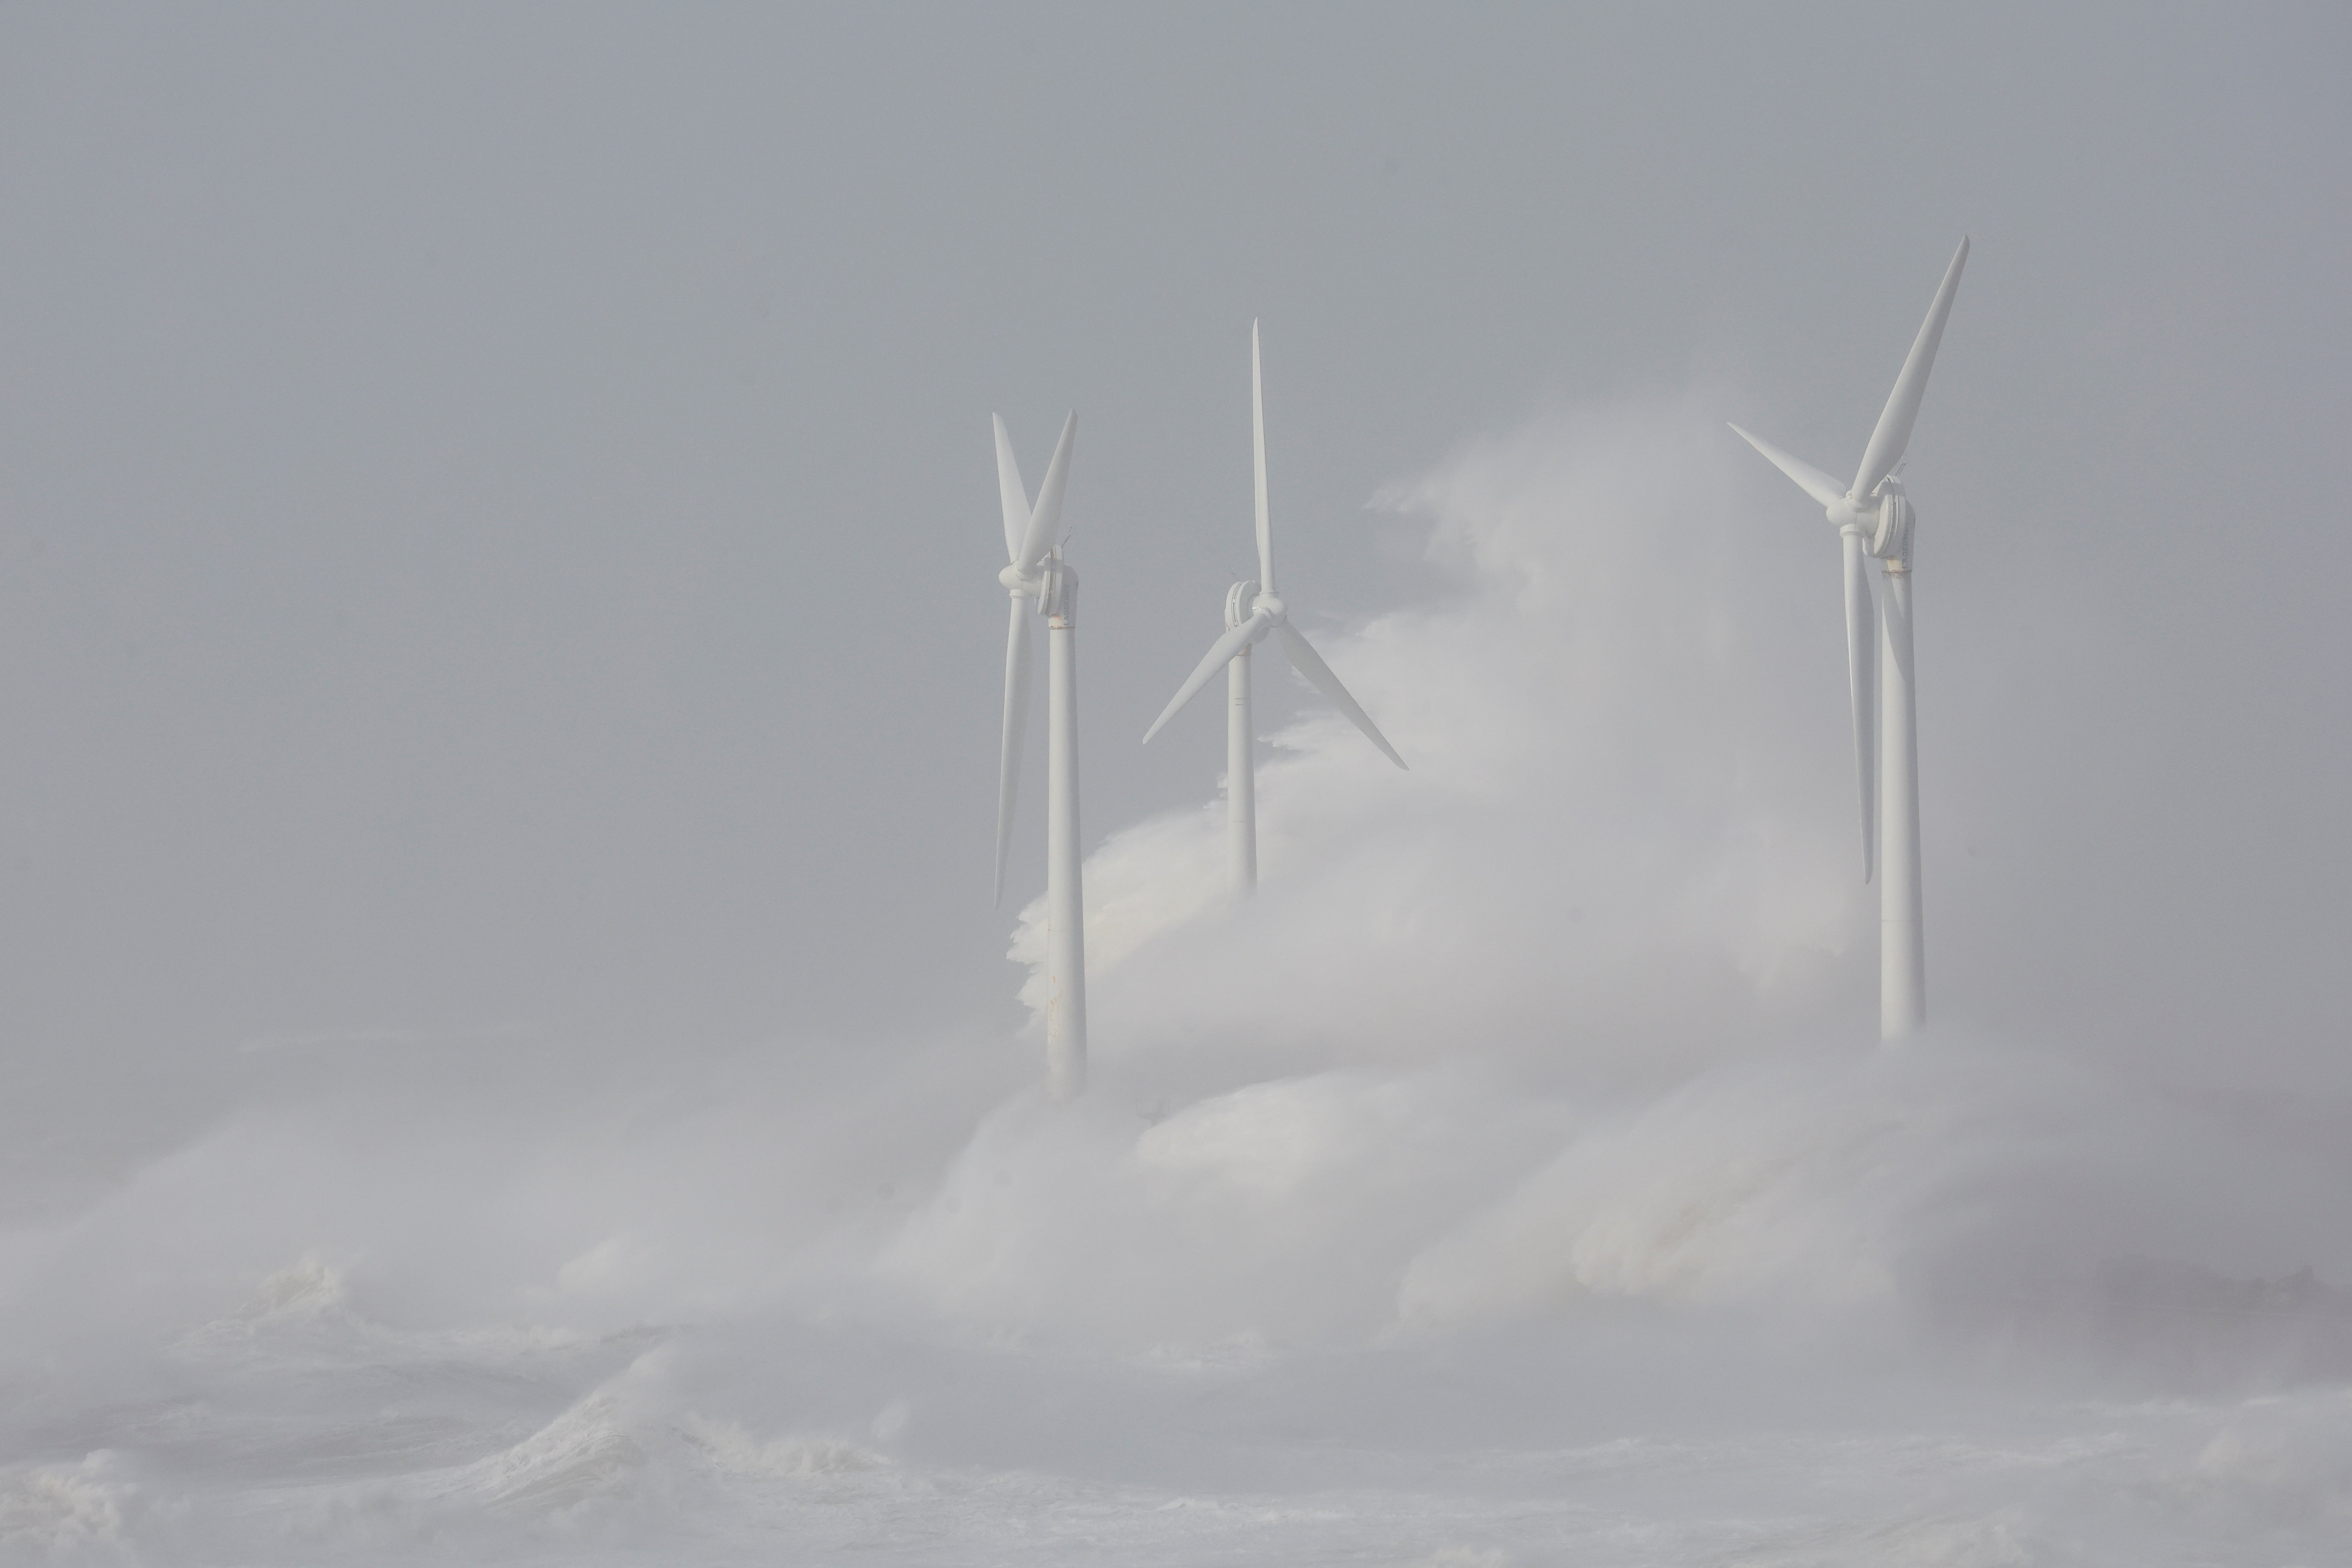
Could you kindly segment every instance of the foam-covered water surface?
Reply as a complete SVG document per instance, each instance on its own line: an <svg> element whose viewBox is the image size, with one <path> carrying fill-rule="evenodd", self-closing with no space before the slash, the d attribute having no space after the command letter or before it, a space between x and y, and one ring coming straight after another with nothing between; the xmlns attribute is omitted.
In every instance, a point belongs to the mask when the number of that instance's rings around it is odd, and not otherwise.
<svg viewBox="0 0 2352 1568"><path fill-rule="evenodd" d="M1946 1563L2324 1561L2352 1528L2352 1306L2309 1271L2223 1273L2293 1247L2291 1224L2265 1237L2210 1227L2183 1194L2226 1174L2246 1194L2242 1219L2291 1201L2319 1152L2239 1143L2206 1126L2206 1168L2126 1158L2098 1127L2131 1100L1990 1057L1958 1061L1913 1057L1750 1063L1601 1106L1531 1100L1445 1070L1342 1071L1239 1086L1150 1120L1101 1094L1064 1109L969 1074L972 1129L959 1147L890 1146L891 1096L856 1108L750 1069L618 1137L593 1100L470 1122L382 1127L371 1148L316 1105L225 1126L57 1229L14 1238L1 1541L26 1561L409 1561L425 1552L516 1562L807 1560L837 1551L885 1562L1310 1560L1419 1563ZM824 1134L865 1154L812 1181L776 1152ZM428 1189L408 1149L437 1150Z"/></svg>

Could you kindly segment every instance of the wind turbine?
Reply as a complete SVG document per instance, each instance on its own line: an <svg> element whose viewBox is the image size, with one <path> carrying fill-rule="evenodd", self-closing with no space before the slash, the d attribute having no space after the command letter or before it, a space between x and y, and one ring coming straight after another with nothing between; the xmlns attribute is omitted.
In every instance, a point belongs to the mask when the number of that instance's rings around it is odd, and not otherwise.
<svg viewBox="0 0 2352 1568"><path fill-rule="evenodd" d="M1278 635L1292 665L1340 710L1387 756L1402 769L1402 759L1288 617L1286 603L1276 593L1267 485L1259 328L1254 320L1252 352L1255 526L1260 577L1233 584L1224 601L1226 628L1143 737L1145 744L1224 667L1228 673L1228 837L1232 870L1237 889L1246 895L1256 881L1254 771L1255 734L1251 685L1251 649L1271 631Z"/></svg>
<svg viewBox="0 0 2352 1568"><path fill-rule="evenodd" d="M1923 1026L1926 1013L1910 559L1916 514L1895 471L1902 460L1969 248L1964 237L1945 275L1864 454L1853 486L1842 489L1832 478L1733 424L1732 428L1820 504L1843 537L1850 689L1862 815L1864 880L1878 873L1881 911L1881 1037L1895 1040ZM1874 780L1870 700L1874 675L1880 700ZM1864 558L1881 561L1884 584L1874 592ZM1874 617L1881 633L1872 648Z"/></svg>
<svg viewBox="0 0 2352 1568"><path fill-rule="evenodd" d="M1030 618L1043 614L1048 626L1047 942L1046 1054L1049 1089L1056 1099L1071 1099L1084 1088L1087 1065L1083 910L1079 840L1076 680L1076 601L1078 581L1055 542L1075 432L1075 413L1068 416L1033 508L1002 416L993 419L1001 499L1009 564L998 576L1010 596L996 848L995 900L1001 906L1024 744L1033 660L1030 652Z"/></svg>

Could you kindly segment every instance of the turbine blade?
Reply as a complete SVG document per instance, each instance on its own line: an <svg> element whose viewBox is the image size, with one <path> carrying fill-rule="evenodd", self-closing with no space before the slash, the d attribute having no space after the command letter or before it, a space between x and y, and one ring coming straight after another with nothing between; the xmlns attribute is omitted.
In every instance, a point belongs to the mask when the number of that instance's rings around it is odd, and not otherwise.
<svg viewBox="0 0 2352 1568"><path fill-rule="evenodd" d="M1038 493L1034 510L1030 515L1021 549L1013 563L1025 577L1035 571L1055 542L1075 431L1075 412L1069 414Z"/></svg>
<svg viewBox="0 0 2352 1568"><path fill-rule="evenodd" d="M993 420L1003 524L1009 560L1018 563L1032 517L1032 510L1004 421L999 415Z"/></svg>
<svg viewBox="0 0 2352 1568"><path fill-rule="evenodd" d="M1255 613L1240 626L1228 630L1215 643L1142 738L1147 744L1160 730L1222 669L1225 667L1266 623L1266 616Z"/></svg>
<svg viewBox="0 0 2352 1568"><path fill-rule="evenodd" d="M1276 626L1292 665L1340 710L1379 749L1401 768L1408 766L1305 637L1286 619Z"/></svg>
<svg viewBox="0 0 2352 1568"><path fill-rule="evenodd" d="M1827 507L1843 499L1844 492L1835 480L1824 472L1793 457L1733 423L1728 426L1822 505Z"/></svg>
<svg viewBox="0 0 2352 1568"><path fill-rule="evenodd" d="M1969 241L1964 237L1949 265L1866 448L1851 494L1858 500L1867 498L1899 463L1906 450L1969 247Z"/></svg>
<svg viewBox="0 0 2352 1568"><path fill-rule="evenodd" d="M1025 726L1033 665L1029 650L1029 624L1035 608L1024 596L1011 597L1011 617L1006 655L1005 685L1001 755L994 903L1001 906L1010 847L1010 837L1025 742Z"/></svg>
<svg viewBox="0 0 2352 1568"><path fill-rule="evenodd" d="M1262 383L1259 323L1254 319L1252 353L1253 390L1253 437L1256 539L1261 569L1259 583L1261 591L1272 595L1276 593L1267 479Z"/></svg>
<svg viewBox="0 0 2352 1568"><path fill-rule="evenodd" d="M1861 812L1864 878L1866 884L1874 880L1875 850L1874 660L1876 650L1876 626L1868 572L1869 561L1859 535L1849 531L1844 536L1844 589L1851 703Z"/></svg>

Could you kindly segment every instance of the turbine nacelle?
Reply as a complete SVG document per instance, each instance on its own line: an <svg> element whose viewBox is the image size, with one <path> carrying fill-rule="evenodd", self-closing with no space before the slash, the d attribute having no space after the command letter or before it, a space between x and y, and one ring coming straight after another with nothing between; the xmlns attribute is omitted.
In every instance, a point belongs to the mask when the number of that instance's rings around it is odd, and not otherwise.
<svg viewBox="0 0 2352 1568"><path fill-rule="evenodd" d="M1277 595L1262 591L1257 582L1247 581L1234 584L1228 593L1225 608L1225 624L1229 629L1237 629L1255 619L1257 627L1249 639L1251 645L1260 641L1268 631L1286 618L1286 604Z"/></svg>
<svg viewBox="0 0 2352 1568"><path fill-rule="evenodd" d="M1877 526L1868 552L1893 564L1906 564L1909 560L1916 511L1902 491L1900 481L1890 479L1882 487Z"/></svg>
<svg viewBox="0 0 2352 1568"><path fill-rule="evenodd" d="M1074 605L1078 575L1075 570L1060 561L1057 552L1040 563L1035 573L1024 574L1017 565L1009 565L998 573L999 582L1006 587L1012 598L1035 600L1037 612L1047 616L1068 614Z"/></svg>
<svg viewBox="0 0 2352 1568"><path fill-rule="evenodd" d="M1079 574L1061 561L1057 546L1055 552L1042 565L1038 608L1040 615L1067 622L1075 621L1075 605Z"/></svg>
<svg viewBox="0 0 2352 1568"><path fill-rule="evenodd" d="M1843 532L1852 531L1862 541L1865 553L1874 558L1895 562L1906 562L1916 513L1905 493L1900 479L1891 477L1882 481L1872 497L1859 503L1850 495L1834 500L1825 509L1829 521Z"/></svg>
<svg viewBox="0 0 2352 1568"><path fill-rule="evenodd" d="M1259 585L1253 580L1234 584L1229 590L1224 608L1224 622L1228 628L1238 628L1253 616Z"/></svg>

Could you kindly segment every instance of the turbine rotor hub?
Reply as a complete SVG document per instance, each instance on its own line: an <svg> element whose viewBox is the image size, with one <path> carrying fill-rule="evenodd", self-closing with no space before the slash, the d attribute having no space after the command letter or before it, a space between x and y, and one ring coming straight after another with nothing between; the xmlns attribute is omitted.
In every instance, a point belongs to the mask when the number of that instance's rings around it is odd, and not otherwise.
<svg viewBox="0 0 2352 1568"><path fill-rule="evenodd" d="M1252 602L1252 613L1265 616L1270 623L1280 623L1286 618L1286 605L1279 596L1271 593L1260 592L1255 595Z"/></svg>

